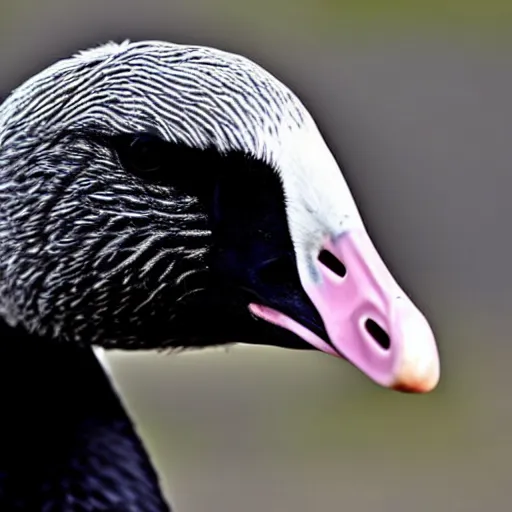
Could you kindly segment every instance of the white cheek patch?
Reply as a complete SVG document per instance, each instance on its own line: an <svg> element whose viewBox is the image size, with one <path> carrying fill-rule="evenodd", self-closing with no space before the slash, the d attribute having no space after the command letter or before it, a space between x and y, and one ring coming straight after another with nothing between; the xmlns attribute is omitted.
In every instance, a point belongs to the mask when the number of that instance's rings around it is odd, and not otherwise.
<svg viewBox="0 0 512 512"><path fill-rule="evenodd" d="M308 118L309 122L303 128L283 131L282 143L278 165L287 202L286 207L291 236L298 256L303 260L298 265L305 265L311 269L311 256L317 253L324 240L334 233L339 234L351 229L363 227L363 222L353 197L336 161L325 143L312 119Z"/></svg>
<svg viewBox="0 0 512 512"><path fill-rule="evenodd" d="M321 316L329 339L324 341L282 313L253 304L250 310L257 316L293 332L320 350L345 358L380 385L408 392L428 392L437 385L440 374L439 358L433 333L426 319L398 285L377 252L367 233L352 195L333 157L314 126L307 130L291 134L281 153L280 170L287 202L286 209L302 286Z"/></svg>

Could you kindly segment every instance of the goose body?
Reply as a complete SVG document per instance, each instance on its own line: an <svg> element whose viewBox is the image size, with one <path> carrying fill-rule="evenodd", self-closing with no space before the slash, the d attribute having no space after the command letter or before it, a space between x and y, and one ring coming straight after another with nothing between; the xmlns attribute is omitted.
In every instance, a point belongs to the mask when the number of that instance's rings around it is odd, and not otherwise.
<svg viewBox="0 0 512 512"><path fill-rule="evenodd" d="M7 402L12 413L0 428L0 509L59 511L119 510L148 512L169 510L158 489L158 480L134 428L91 347L138 349L196 348L238 342L276 345L296 349L317 349L348 360L378 384L400 390L424 392L434 389L439 377L439 362L434 338L427 321L394 280L369 239L354 200L338 166L306 108L286 86L249 59L214 49L152 41L102 45L54 64L15 89L0 107L0 315L3 321L0 348L4 389L9 388L7 369L27 363L26 380L14 387Z"/></svg>
<svg viewBox="0 0 512 512"><path fill-rule="evenodd" d="M2 422L0 428L0 510L7 512L97 512L167 512L169 508L161 493L157 476L132 423L102 367L91 348L81 348L74 345L56 346L51 342L28 336L22 331L1 329L0 359L1 363L0 382L4 391L2 401Z"/></svg>

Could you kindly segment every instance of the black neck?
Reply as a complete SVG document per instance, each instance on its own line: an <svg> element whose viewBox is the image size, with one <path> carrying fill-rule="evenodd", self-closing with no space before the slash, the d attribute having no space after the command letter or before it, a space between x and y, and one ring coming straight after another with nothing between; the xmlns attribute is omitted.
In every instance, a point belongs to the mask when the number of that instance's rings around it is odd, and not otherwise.
<svg viewBox="0 0 512 512"><path fill-rule="evenodd" d="M10 328L0 321L0 510L31 512L47 510L53 512L118 511L169 512L169 508L161 494L156 473L128 416L91 348L57 344L30 336L19 330Z"/></svg>

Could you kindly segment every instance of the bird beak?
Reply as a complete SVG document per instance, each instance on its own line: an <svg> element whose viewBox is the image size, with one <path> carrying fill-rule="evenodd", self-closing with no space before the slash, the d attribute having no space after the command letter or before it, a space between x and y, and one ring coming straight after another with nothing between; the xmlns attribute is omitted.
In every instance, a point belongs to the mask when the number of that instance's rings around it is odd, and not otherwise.
<svg viewBox="0 0 512 512"><path fill-rule="evenodd" d="M440 376L440 363L434 335L425 317L400 288L383 262L365 230L357 227L328 242L325 248L343 264L347 273L342 277L334 273L328 266L320 264L321 280L315 284L309 280L304 283L307 292L322 318L333 348L380 385L402 391L421 393L428 392L436 387Z"/></svg>
<svg viewBox="0 0 512 512"><path fill-rule="evenodd" d="M318 265L321 279L312 279L309 275L301 276L302 285L322 318L329 339L328 343L288 317L274 310L252 305L251 310L258 316L292 331L321 351L346 359L378 384L396 390L415 393L424 393L433 390L439 381L440 373L439 357L433 333L426 319L398 285L381 259L364 228L357 227L344 233L335 239L330 240L324 247L330 254L331 262L336 258L347 269L343 276L333 271L333 267L320 261Z"/></svg>

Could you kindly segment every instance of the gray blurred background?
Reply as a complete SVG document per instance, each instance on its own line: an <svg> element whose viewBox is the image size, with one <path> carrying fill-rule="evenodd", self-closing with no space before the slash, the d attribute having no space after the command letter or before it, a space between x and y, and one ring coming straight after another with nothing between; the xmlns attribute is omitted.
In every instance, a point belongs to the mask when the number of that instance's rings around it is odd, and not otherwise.
<svg viewBox="0 0 512 512"><path fill-rule="evenodd" d="M509 225L512 214L512 138L512 2L504 0L431 0L427 2L366 0L262 0L247 3L234 0L143 1L101 0L1 0L0 5L0 91L5 94L35 72L76 50L113 39L159 39L214 46L250 56L292 87L311 110L344 171L378 249L401 284L425 312L435 328L442 356L442 379L438 390L427 396L407 396L379 389L347 364L325 355L265 348L243 347L178 355L110 354L118 385L139 426L177 512L346 511L510 511L512 504L512 398L509 392L512 345L509 334L512 246Z"/></svg>

